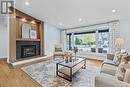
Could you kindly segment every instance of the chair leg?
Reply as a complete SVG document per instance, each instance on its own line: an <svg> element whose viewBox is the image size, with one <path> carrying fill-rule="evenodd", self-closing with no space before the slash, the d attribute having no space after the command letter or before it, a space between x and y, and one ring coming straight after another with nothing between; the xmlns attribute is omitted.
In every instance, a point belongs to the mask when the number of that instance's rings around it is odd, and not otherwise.
<svg viewBox="0 0 130 87"><path fill-rule="evenodd" d="M100 71L101 74L103 66L103 65L106 63L102 63Z"/></svg>

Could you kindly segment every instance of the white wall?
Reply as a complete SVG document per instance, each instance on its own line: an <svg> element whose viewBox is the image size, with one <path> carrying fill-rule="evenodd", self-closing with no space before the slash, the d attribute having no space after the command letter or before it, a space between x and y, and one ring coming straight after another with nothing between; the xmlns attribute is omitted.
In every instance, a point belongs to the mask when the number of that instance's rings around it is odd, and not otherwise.
<svg viewBox="0 0 130 87"><path fill-rule="evenodd" d="M8 29L7 25L8 21L7 23L7 18L0 18L0 58L7 58L7 54L8 42L8 34L7 29Z"/></svg>
<svg viewBox="0 0 130 87"><path fill-rule="evenodd" d="M45 55L52 55L54 51L54 46L55 44L59 44L60 42L60 30L53 26L46 23L44 25L44 35L45 49Z"/></svg>
<svg viewBox="0 0 130 87"><path fill-rule="evenodd" d="M126 19L124 20L120 20L120 33L121 37L123 37L125 41L125 42L122 48L126 50L128 52L130 52L130 19Z"/></svg>

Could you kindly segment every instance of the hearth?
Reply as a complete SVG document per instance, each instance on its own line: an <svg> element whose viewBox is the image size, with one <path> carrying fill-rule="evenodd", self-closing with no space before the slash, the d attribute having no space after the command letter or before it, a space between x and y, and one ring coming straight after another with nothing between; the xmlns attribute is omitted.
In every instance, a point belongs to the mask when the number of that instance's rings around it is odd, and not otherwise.
<svg viewBox="0 0 130 87"><path fill-rule="evenodd" d="M36 45L25 45L21 46L21 58L31 57L36 56Z"/></svg>

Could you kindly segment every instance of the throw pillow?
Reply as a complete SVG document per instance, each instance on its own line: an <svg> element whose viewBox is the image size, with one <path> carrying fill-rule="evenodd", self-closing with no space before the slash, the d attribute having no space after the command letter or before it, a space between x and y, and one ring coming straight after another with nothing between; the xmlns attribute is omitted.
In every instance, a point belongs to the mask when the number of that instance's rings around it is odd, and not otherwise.
<svg viewBox="0 0 130 87"><path fill-rule="evenodd" d="M119 65L118 70L116 75L118 79L119 80L124 81L124 79L126 72L127 69L130 69L130 63L125 64L125 62L123 62Z"/></svg>
<svg viewBox="0 0 130 87"><path fill-rule="evenodd" d="M114 58L113 63L114 61L115 65L119 65L122 59L123 58L127 56L128 54L125 52L116 52Z"/></svg>

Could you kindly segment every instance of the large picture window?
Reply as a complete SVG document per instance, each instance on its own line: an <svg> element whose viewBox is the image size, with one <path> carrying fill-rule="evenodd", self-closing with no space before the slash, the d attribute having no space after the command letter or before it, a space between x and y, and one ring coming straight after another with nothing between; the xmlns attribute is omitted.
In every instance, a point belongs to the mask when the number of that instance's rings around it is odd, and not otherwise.
<svg viewBox="0 0 130 87"><path fill-rule="evenodd" d="M73 49L74 46L79 48L77 49L80 51L88 52L89 54L89 52L96 53L107 53L109 49L109 31L108 29L106 30L99 30L88 32L73 33L73 34L71 33L67 34L67 43L66 41L67 45L67 50L69 50Z"/></svg>
<svg viewBox="0 0 130 87"><path fill-rule="evenodd" d="M74 34L74 38L75 46L78 47L79 50L82 51L91 52L95 52L96 46L96 38L95 37L96 33L94 32L85 32L83 33L76 33Z"/></svg>

